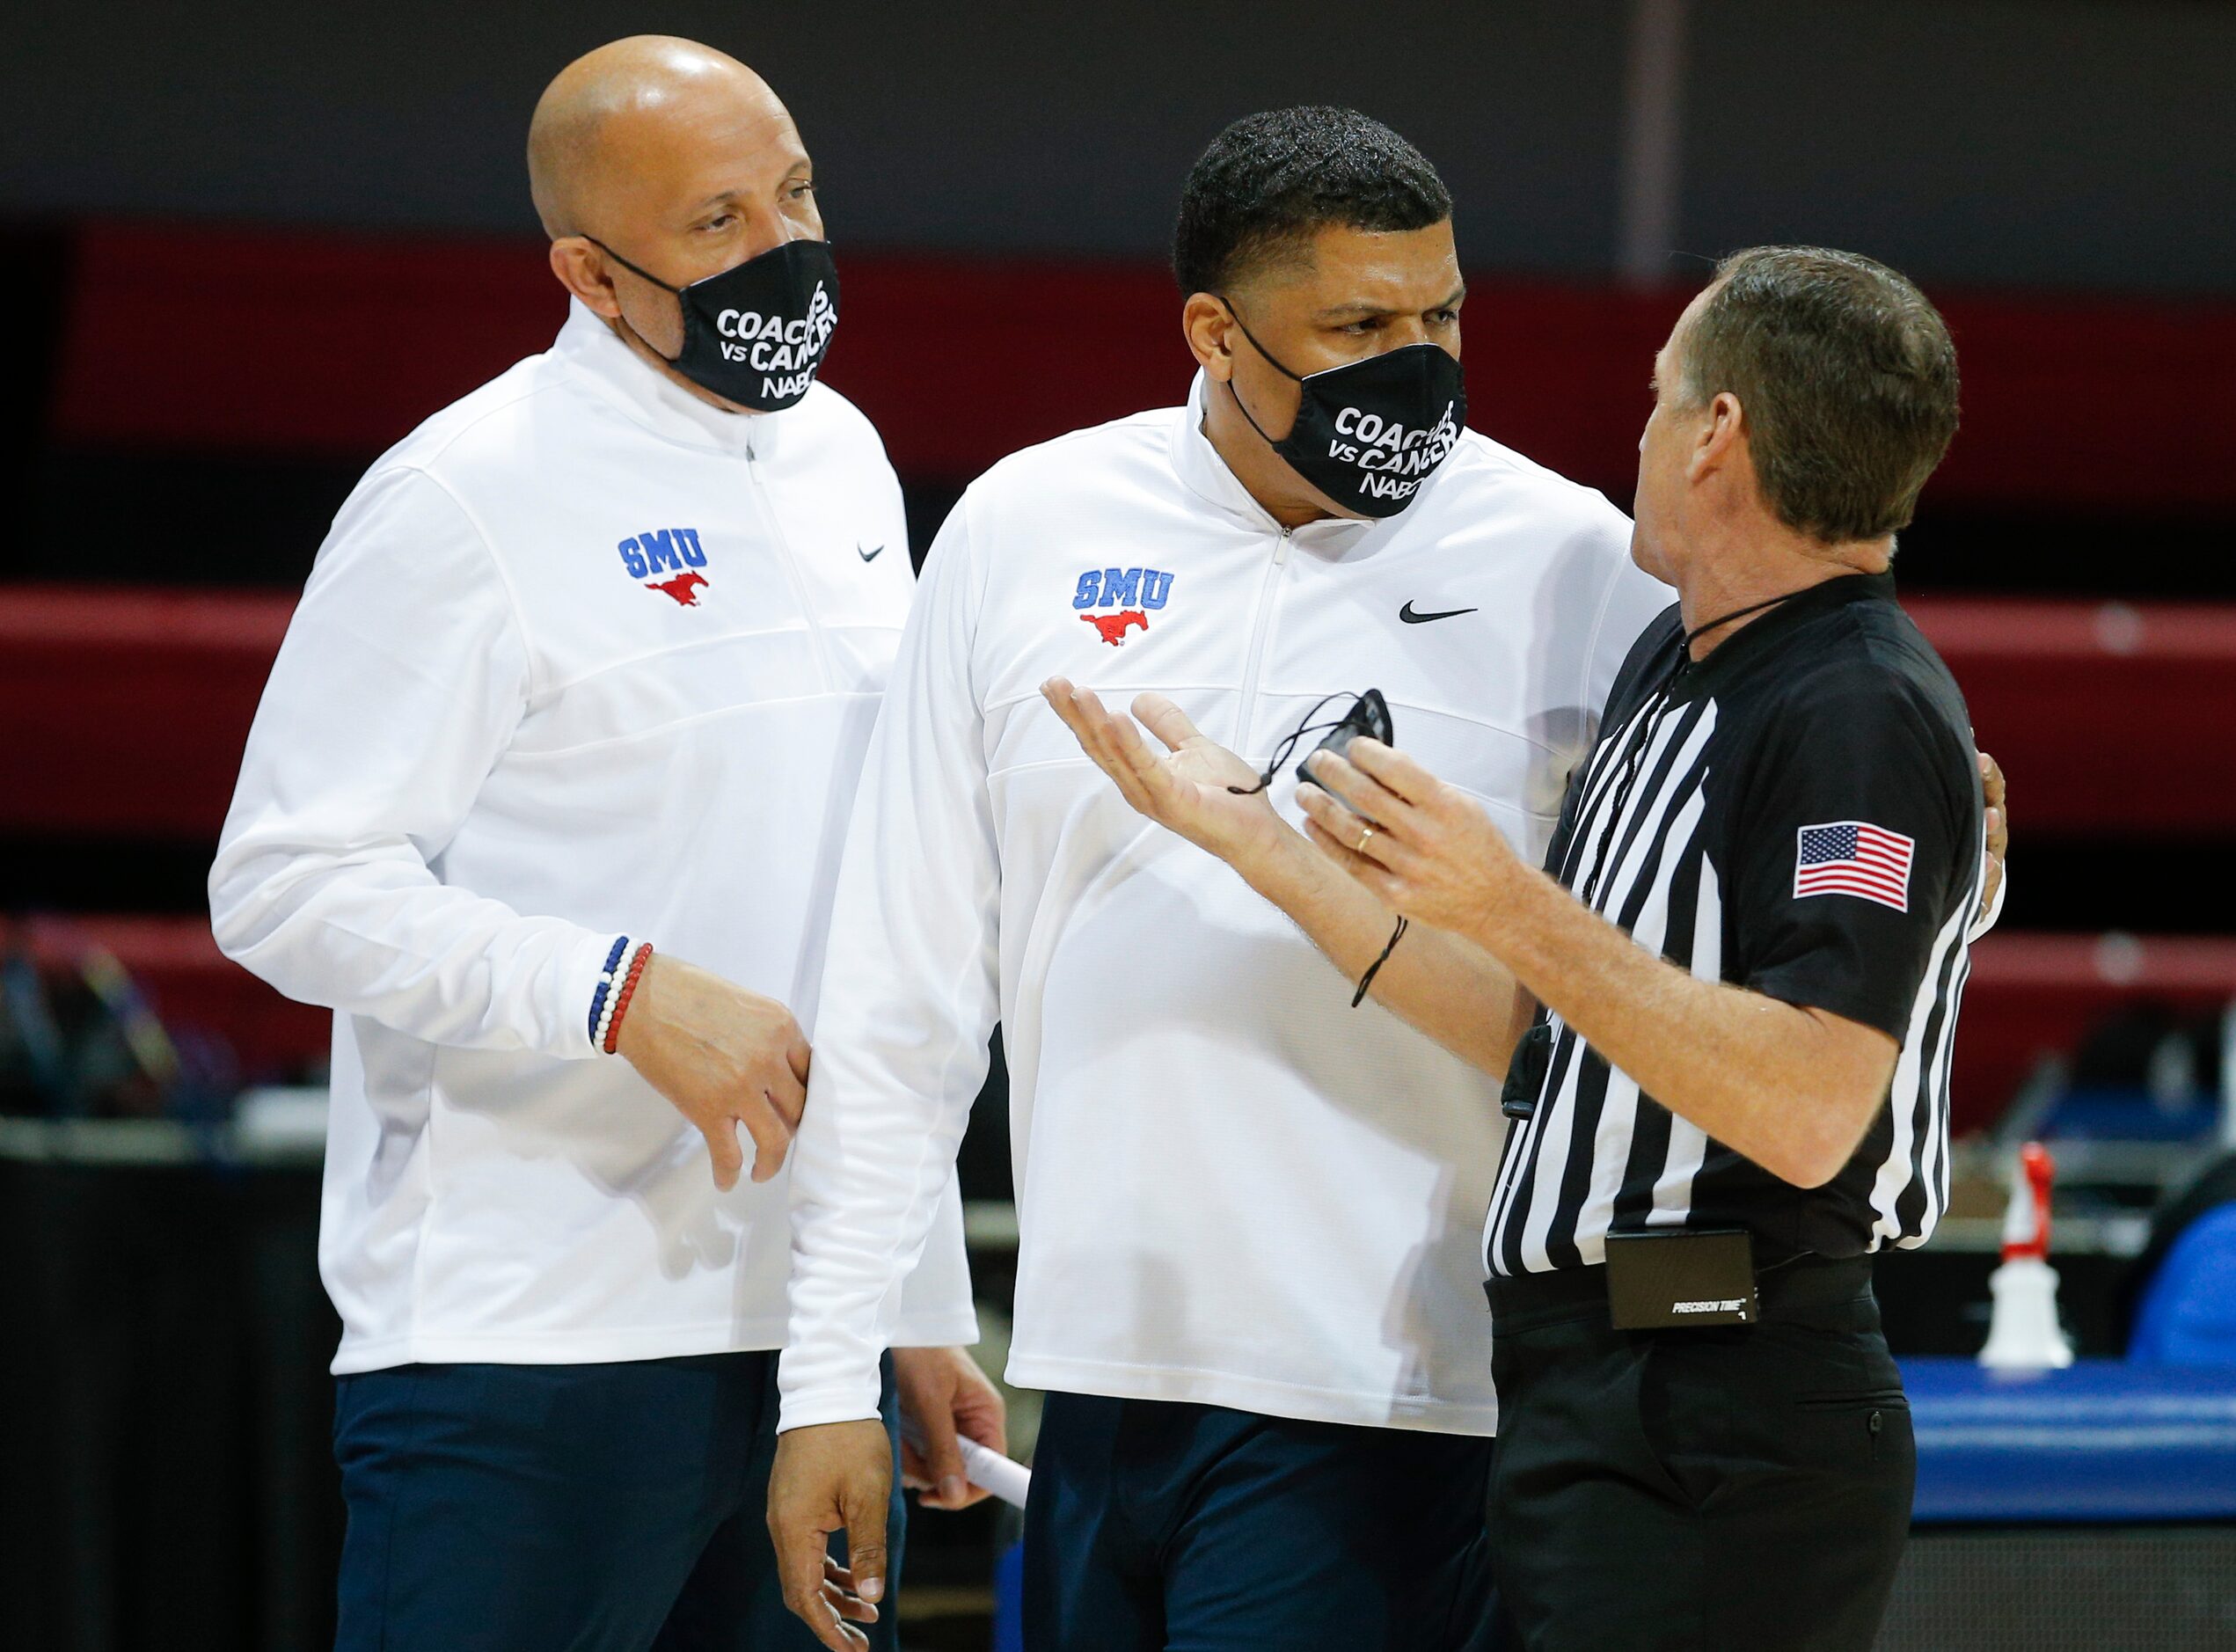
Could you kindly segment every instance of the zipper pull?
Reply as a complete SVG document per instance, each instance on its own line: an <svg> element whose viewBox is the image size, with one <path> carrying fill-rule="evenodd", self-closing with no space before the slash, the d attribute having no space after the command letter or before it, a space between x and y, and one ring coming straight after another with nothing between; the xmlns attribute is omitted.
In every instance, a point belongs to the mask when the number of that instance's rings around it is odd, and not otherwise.
<svg viewBox="0 0 2236 1652"><path fill-rule="evenodd" d="M1282 527L1277 538L1274 560L1275 567L1285 567L1292 532L1288 527Z"/></svg>

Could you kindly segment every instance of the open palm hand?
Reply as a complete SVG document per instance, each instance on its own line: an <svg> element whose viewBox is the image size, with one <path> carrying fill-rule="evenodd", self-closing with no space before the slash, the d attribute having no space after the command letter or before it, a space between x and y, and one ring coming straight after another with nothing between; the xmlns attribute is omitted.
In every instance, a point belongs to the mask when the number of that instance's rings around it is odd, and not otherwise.
<svg viewBox="0 0 2236 1652"><path fill-rule="evenodd" d="M1131 716L1107 710L1093 692L1057 676L1043 683L1042 693L1092 761L1110 777L1127 802L1140 813L1225 860L1238 863L1287 830L1261 791L1239 794L1231 788L1254 788L1260 777L1241 757L1204 736L1173 701L1160 694L1144 693L1134 701ZM1165 749L1158 752L1143 735L1144 727Z"/></svg>

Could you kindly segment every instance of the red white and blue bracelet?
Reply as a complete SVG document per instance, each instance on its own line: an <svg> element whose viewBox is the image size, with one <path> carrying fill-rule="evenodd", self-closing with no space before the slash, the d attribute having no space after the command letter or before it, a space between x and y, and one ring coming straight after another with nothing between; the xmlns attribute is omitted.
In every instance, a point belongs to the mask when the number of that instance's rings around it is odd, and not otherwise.
<svg viewBox="0 0 2236 1652"><path fill-rule="evenodd" d="M606 1054L617 1053L617 1040L622 1020L654 947L648 941L630 948L626 936L616 942L594 995L590 1028L594 1047ZM629 959L625 970L621 965L625 953Z"/></svg>
<svg viewBox="0 0 2236 1652"><path fill-rule="evenodd" d="M617 1030L625 1004L654 947L644 942L632 952L626 935L617 938L610 948L592 997L588 1027L594 1049L615 1054Z"/></svg>

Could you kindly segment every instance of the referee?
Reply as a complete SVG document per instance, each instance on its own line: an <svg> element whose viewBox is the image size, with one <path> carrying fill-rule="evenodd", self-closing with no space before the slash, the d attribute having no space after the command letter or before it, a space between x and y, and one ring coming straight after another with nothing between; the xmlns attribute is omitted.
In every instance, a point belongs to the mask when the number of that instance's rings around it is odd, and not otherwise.
<svg viewBox="0 0 2236 1652"><path fill-rule="evenodd" d="M1523 865L1480 810L1411 760L1369 742L1316 771L1357 813L1308 790L1318 842L1399 912L1477 941L1540 1007L1512 1063L1504 1108L1513 1118L1487 1231L1502 1425L1492 1496L1501 1586L1529 1648L1869 1647L1904 1542L1915 1468L1908 1411L1871 1290L1871 1252L1926 1239L1947 1195L1947 1065L1982 878L1983 794L1960 691L1893 598L1893 541L1957 425L1957 363L1942 320L1908 280L1860 256L1815 249L1758 248L1734 255L1685 312L1656 361L1656 403L1642 439L1633 556L1681 598L1639 641L1615 684L1601 737L1571 784L1543 876Z"/></svg>

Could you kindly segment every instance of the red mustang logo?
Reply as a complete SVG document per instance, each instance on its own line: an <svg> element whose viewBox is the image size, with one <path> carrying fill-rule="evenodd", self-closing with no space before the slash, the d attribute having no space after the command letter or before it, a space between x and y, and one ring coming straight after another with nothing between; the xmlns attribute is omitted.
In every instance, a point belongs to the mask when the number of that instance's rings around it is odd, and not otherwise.
<svg viewBox="0 0 2236 1652"><path fill-rule="evenodd" d="M647 583L646 588L661 592L669 596L679 604L686 607L698 605L697 589L708 586L708 581L697 572L686 572L666 581Z"/></svg>
<svg viewBox="0 0 2236 1652"><path fill-rule="evenodd" d="M1079 618L1095 626L1102 640L1114 647L1120 646L1129 629L1146 630L1146 616L1141 610L1126 610L1113 615L1081 614Z"/></svg>

